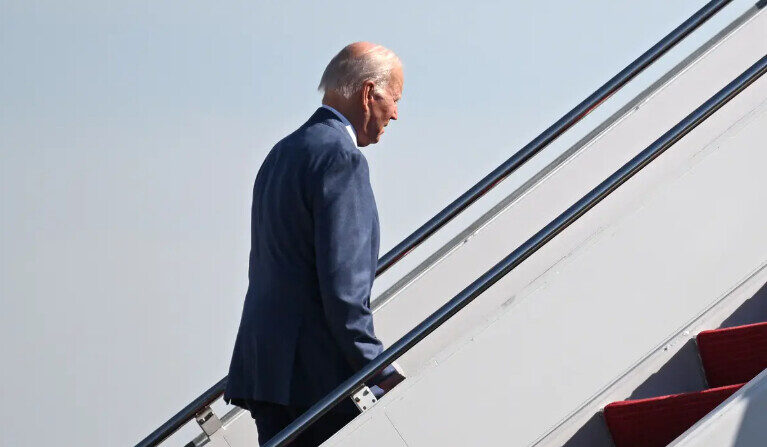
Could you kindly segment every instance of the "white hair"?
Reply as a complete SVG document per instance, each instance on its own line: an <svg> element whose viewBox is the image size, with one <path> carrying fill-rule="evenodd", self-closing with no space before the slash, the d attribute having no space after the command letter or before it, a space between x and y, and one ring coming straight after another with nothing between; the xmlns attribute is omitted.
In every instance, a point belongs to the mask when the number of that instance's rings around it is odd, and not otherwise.
<svg viewBox="0 0 767 447"><path fill-rule="evenodd" d="M330 61L323 74L318 87L321 92L336 92L348 99L355 93L360 90L366 81L373 81L378 92L389 84L391 70L402 63L394 52L380 45L376 45L361 54L356 54L347 47L343 49Z"/></svg>

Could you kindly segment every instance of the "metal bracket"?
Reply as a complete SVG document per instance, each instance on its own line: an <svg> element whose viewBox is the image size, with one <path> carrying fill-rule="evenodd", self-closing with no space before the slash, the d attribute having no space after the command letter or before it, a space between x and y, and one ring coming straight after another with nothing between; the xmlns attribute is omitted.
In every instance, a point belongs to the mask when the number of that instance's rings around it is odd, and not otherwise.
<svg viewBox="0 0 767 447"><path fill-rule="evenodd" d="M203 431L208 437L212 435L222 428L222 423L215 413L211 409L208 405L196 414L195 417L196 421Z"/></svg>
<svg viewBox="0 0 767 447"><path fill-rule="evenodd" d="M358 409L363 412L372 407L377 401L377 400L372 392L368 387L364 385L354 393L351 397Z"/></svg>

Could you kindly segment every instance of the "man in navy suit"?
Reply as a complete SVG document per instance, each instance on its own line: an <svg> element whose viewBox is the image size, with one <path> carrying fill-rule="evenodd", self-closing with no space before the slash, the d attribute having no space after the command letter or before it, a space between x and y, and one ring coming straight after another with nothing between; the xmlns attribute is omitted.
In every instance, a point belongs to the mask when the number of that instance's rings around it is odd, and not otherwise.
<svg viewBox="0 0 767 447"><path fill-rule="evenodd" d="M249 285L230 367L225 399L250 411L256 422L262 445L302 413L384 350L375 334L369 302L379 251L379 222L366 160L358 148L377 143L390 120L397 120L397 103L402 96L403 74L401 62L393 52L379 45L359 41L346 47L331 60L322 77L319 88L324 93L323 104L308 121L273 147L257 174L253 191ZM293 442L294 446L318 446L359 413L349 399L316 422ZM390 365L367 385L379 396L405 378Z"/></svg>

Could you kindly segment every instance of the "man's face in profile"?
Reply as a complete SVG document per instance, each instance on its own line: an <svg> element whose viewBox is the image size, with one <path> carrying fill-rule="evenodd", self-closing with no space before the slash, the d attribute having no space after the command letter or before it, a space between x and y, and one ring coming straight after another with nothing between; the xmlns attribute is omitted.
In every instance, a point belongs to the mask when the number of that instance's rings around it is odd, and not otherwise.
<svg viewBox="0 0 767 447"><path fill-rule="evenodd" d="M371 92L368 101L370 116L364 131L367 144L374 144L378 142L390 120L397 120L398 116L398 101L402 98L403 84L403 72L401 67L397 67L391 71L391 78L387 86L383 89L376 89Z"/></svg>

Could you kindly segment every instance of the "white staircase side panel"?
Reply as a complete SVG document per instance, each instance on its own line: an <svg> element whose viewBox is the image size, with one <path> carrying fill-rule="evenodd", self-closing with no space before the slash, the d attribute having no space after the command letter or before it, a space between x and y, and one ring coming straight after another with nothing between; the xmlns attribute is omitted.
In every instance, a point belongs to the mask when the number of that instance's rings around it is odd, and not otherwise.
<svg viewBox="0 0 767 447"><path fill-rule="evenodd" d="M767 179L764 168L767 164L767 80L763 77L608 198L411 351L401 361L410 378L325 445L340 446L359 445L345 441L375 418L388 419L407 446L466 445L531 445L555 427L724 296L767 262ZM419 276L376 314L377 331L390 343L398 338L647 145L767 52L767 14L760 12L704 54L512 204L450 254ZM371 446L388 445L372 441Z"/></svg>
<svg viewBox="0 0 767 447"><path fill-rule="evenodd" d="M706 416L669 445L669 447L763 447L767 442L767 370L765 370Z"/></svg>
<svg viewBox="0 0 767 447"><path fill-rule="evenodd" d="M393 343L558 215L752 64L767 52L767 14L763 9L685 66L661 86L642 98L641 102L609 125L603 132L584 144L564 162L485 223L442 258L431 264L406 286L386 294L385 302L378 308L375 317L376 331L386 345ZM594 237L605 227L640 206L644 196L688 160L683 151L671 150L644 175L645 180L630 182L637 186L632 194L623 193L620 200L605 212L584 217L590 224L577 226L558 236L543 250L517 268L509 277L514 278L513 285L491 290L403 357L399 363L411 374L433 362L438 353L455 341L456 335L471 331L493 319L500 305L506 307L540 282L540 277ZM701 148L727 128L711 127L711 133L687 136ZM745 108L755 108L757 99L746 99Z"/></svg>

